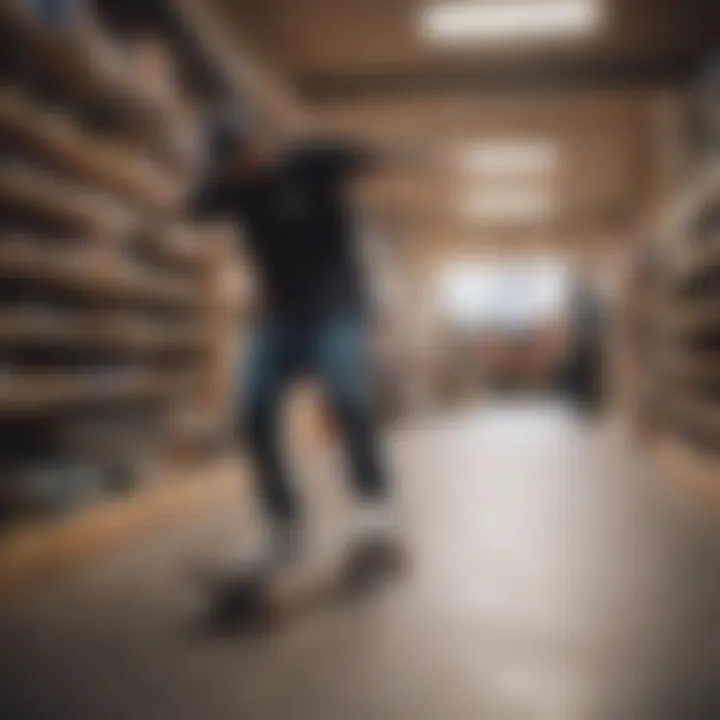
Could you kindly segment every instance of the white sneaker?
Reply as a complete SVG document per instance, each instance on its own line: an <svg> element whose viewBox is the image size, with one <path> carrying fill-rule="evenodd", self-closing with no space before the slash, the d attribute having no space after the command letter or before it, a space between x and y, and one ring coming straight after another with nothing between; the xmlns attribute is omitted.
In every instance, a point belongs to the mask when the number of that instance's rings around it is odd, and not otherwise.
<svg viewBox="0 0 720 720"><path fill-rule="evenodd" d="M392 541L397 539L399 533L397 517L391 504L387 501L379 501L369 502L365 501L358 508L353 531L353 543L359 543L381 541Z"/></svg>
<svg viewBox="0 0 720 720"><path fill-rule="evenodd" d="M372 578L388 577L404 571L408 565L408 554L396 508L391 502L364 503L358 509L351 540L346 549L347 559L351 561L352 572L358 582L363 584Z"/></svg>
<svg viewBox="0 0 720 720"><path fill-rule="evenodd" d="M301 524L296 521L270 521L268 529L268 536L264 551L260 557L260 564L270 570L277 570L282 569L296 562L302 551L303 535Z"/></svg>

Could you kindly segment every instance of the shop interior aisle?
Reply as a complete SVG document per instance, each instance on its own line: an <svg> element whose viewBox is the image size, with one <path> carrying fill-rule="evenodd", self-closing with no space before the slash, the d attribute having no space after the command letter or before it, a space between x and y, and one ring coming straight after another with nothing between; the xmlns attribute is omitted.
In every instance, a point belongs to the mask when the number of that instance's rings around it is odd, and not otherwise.
<svg viewBox="0 0 720 720"><path fill-rule="evenodd" d="M400 484L404 520L415 563L409 578L360 603L309 615L283 630L248 636L209 637L197 629L201 598L187 571L198 558L226 557L253 521L250 503L223 503L163 530L157 530L104 559L6 603L0 612L1 717L13 718L208 718L492 718L652 720L713 717L719 649L711 629L717 626L716 530L689 504L658 483L658 470L649 466L612 426L590 426L557 401L520 401L472 408L403 424L392 435L390 451ZM339 458L320 453L300 459L308 503L321 543L340 542L347 514Z"/></svg>

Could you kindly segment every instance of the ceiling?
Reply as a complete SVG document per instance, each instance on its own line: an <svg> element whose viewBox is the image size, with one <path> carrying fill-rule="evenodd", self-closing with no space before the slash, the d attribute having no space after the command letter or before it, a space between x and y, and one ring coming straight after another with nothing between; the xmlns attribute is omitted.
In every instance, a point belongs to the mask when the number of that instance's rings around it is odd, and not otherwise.
<svg viewBox="0 0 720 720"><path fill-rule="evenodd" d="M392 171L364 184L359 192L364 199L415 235L449 239L461 237L480 243L503 237L520 238L535 235L587 236L628 230L654 190L662 143L657 120L657 100L684 87L720 35L720 16L710 0L607 0L607 24L603 32L582 41L441 49L421 40L417 31L418 0L215 0L221 13L237 31L237 38L297 92L322 129L362 138L413 143L451 155L465 140L541 138L557 143L561 159L556 170L536 182L557 199L557 212L534 222L478 221L458 213L456 199L480 182L445 166L420 173ZM510 191L528 181L524 178L481 181Z"/></svg>
<svg viewBox="0 0 720 720"><path fill-rule="evenodd" d="M608 29L589 41L562 42L551 48L543 43L502 49L478 47L440 51L422 41L417 32L418 0L231 0L223 0L228 10L242 25L247 35L271 56L276 68L303 86L322 86L332 80L342 81L348 88L362 78L370 87L372 79L444 74L448 76L458 72L526 66L532 61L581 64L658 63L667 67L687 62L719 38L710 0L607 0Z"/></svg>

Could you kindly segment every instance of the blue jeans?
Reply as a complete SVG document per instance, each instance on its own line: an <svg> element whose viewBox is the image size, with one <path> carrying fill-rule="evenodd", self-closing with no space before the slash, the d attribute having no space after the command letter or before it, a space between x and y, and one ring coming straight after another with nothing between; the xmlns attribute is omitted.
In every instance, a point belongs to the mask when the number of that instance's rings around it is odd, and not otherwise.
<svg viewBox="0 0 720 720"><path fill-rule="evenodd" d="M341 314L302 324L279 318L268 318L260 322L249 343L245 366L244 401L242 405L242 425L249 443L250 454L255 466L260 495L272 517L293 520L298 514L297 500L287 473L279 442L279 413L288 384L300 374L310 372L318 377L333 410L348 452L355 489L362 497L371 499L384 497L386 491L374 421L364 340L365 336L362 320L351 315Z"/></svg>

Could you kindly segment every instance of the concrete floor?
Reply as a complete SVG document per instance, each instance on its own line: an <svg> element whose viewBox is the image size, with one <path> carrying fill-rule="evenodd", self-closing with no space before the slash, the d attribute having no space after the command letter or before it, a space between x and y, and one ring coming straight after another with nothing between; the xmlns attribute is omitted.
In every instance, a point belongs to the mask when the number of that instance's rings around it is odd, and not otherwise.
<svg viewBox="0 0 720 720"><path fill-rule="evenodd" d="M398 477L407 539L416 559L413 574L363 603L310 614L287 627L264 636L211 638L199 633L195 622L201 600L188 576L190 559L220 557L240 544L252 510L240 503L148 537L0 610L0 717L4 720L231 720L364 720L375 718L426 720L709 720L720 717L717 688L720 684L720 571L715 526L665 497L658 481L615 431L582 425L567 409L547 401L482 407L413 423L395 432L389 446ZM336 458L302 462L309 512L324 543L339 540L348 512Z"/></svg>

